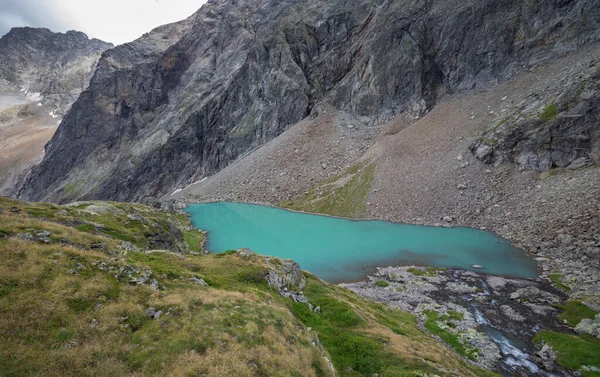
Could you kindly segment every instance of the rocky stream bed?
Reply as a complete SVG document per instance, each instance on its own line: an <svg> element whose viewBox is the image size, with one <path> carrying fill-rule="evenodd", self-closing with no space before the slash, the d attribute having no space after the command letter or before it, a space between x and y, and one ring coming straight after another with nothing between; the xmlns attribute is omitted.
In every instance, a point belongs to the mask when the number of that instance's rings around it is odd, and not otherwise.
<svg viewBox="0 0 600 377"><path fill-rule="evenodd" d="M567 296L547 282L542 281L515 279L481 274L470 271L437 269L411 266L380 268L364 282L341 284L362 296L417 315L422 326L455 348L474 363L486 369L497 370L506 376L566 376L571 375L556 364L556 353L549 347L534 344L533 339L537 331L546 330L569 332L569 327L557 318L558 310L555 305L565 301Z"/></svg>

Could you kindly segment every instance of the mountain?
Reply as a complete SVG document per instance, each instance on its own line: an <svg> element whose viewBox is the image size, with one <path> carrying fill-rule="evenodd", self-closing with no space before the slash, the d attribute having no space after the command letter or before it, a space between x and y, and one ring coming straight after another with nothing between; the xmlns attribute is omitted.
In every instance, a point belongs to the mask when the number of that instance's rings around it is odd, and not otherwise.
<svg viewBox="0 0 600 377"><path fill-rule="evenodd" d="M159 197L220 171L233 161L268 142L298 122L328 114L376 129L401 113L412 122L431 110L441 96L469 89L484 89L510 78L525 69L600 39L600 6L597 0L516 1L459 1L455 0L393 1L229 1L210 1L188 20L158 28L138 40L103 53L92 81L69 111L47 148L43 162L34 169L21 192L21 198L61 202L92 198L141 201Z"/></svg>
<svg viewBox="0 0 600 377"><path fill-rule="evenodd" d="M48 29L14 28L0 39L0 148L3 152L0 157L0 195L16 196L31 166L41 161L44 151L44 146L54 134L58 123L82 91L88 86L101 53L113 45L94 39L90 39L83 33L70 31L65 34L52 32Z"/></svg>
<svg viewBox="0 0 600 377"><path fill-rule="evenodd" d="M114 45L95 39L90 39L83 33L75 31L69 31L65 33L54 33L47 29L23 27L25 28L14 28L0 39L0 85L3 91L17 91L24 89L28 93L41 95L41 102L50 109L55 110L57 115L63 115L86 87L96 67L96 63L102 52Z"/></svg>

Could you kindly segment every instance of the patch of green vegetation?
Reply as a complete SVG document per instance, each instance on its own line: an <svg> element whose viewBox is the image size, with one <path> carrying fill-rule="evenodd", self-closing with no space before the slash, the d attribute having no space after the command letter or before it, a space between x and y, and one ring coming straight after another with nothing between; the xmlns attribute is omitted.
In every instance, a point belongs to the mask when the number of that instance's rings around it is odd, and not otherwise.
<svg viewBox="0 0 600 377"><path fill-rule="evenodd" d="M440 320L439 315L437 312L430 310L423 312L428 317L425 323L425 327L433 334L438 336L462 355L472 360L476 360L478 356L477 350L473 348L467 348L460 340L458 336L454 334L449 331L442 328L438 323Z"/></svg>
<svg viewBox="0 0 600 377"><path fill-rule="evenodd" d="M0 284L0 297L6 296L7 295L18 288L18 282L14 280L10 280L9 282L3 283Z"/></svg>
<svg viewBox="0 0 600 377"><path fill-rule="evenodd" d="M494 139L486 138L479 138L480 142L490 145L494 145L498 143L498 140Z"/></svg>
<svg viewBox="0 0 600 377"><path fill-rule="evenodd" d="M577 336L549 331L540 331L533 340L539 342L544 342L551 346L557 354L557 358L558 364L570 370L575 371L586 365L591 366L600 367L600 340L590 336Z"/></svg>
<svg viewBox="0 0 600 377"><path fill-rule="evenodd" d="M315 188L311 189L307 194L301 197L279 203L280 207L301 211L326 214L336 216L352 218L358 217L366 211L366 206L367 198L371 188L376 166L373 164L364 164L360 163L351 167L341 175L324 182Z"/></svg>
<svg viewBox="0 0 600 377"><path fill-rule="evenodd" d="M420 372L429 370L427 366L414 366L386 349L386 339L362 331L366 324L365 320L358 316L349 304L332 297L333 292L321 284L311 279L305 291L305 295L309 298L310 302L321 307L321 314L314 314L306 305L299 303L291 303L291 310L295 317L307 326L318 332L320 340L330 354L333 362L341 376L372 375L378 373L393 375L391 370L398 370L403 367L406 372ZM402 332L399 326L394 326L398 332ZM388 316L387 322L391 322Z"/></svg>
<svg viewBox="0 0 600 377"><path fill-rule="evenodd" d="M566 304L562 305L556 305L564 311L557 317L561 320L566 320L570 326L574 327L583 319L588 318L593 319L597 313L583 304L580 300L569 300Z"/></svg>
<svg viewBox="0 0 600 377"><path fill-rule="evenodd" d="M463 313L458 312L450 310L447 313L442 316L442 320L448 321L451 320L455 320L460 321L464 319L464 317Z"/></svg>
<svg viewBox="0 0 600 377"><path fill-rule="evenodd" d="M509 118L507 117L505 118L504 118L498 123L494 126L494 130L498 129L499 127L503 125L509 121Z"/></svg>
<svg viewBox="0 0 600 377"><path fill-rule="evenodd" d="M416 276L432 276L436 275L437 271L437 269L433 267L428 267L424 269L411 267L407 269L407 273L408 272Z"/></svg>
<svg viewBox="0 0 600 377"><path fill-rule="evenodd" d="M407 269L408 272L416 276L422 276L426 275L426 271L422 270L423 269L413 268L412 267Z"/></svg>
<svg viewBox="0 0 600 377"><path fill-rule="evenodd" d="M77 313L80 313L86 311L90 309L94 306L94 301L88 298L71 298L66 300L66 302L69 308Z"/></svg>
<svg viewBox="0 0 600 377"><path fill-rule="evenodd" d="M571 288L562 282L562 275L558 273L553 273L555 274L549 274L548 276L549 278L557 288L565 292L570 292Z"/></svg>
<svg viewBox="0 0 600 377"><path fill-rule="evenodd" d="M90 233L94 232L97 230L96 227L90 224L79 224L81 225L77 225L75 228L80 231Z"/></svg>
<svg viewBox="0 0 600 377"><path fill-rule="evenodd" d="M549 121L555 119L558 113L558 106L556 102L552 102L551 104L547 105L539 115L539 119L543 121Z"/></svg>
<svg viewBox="0 0 600 377"><path fill-rule="evenodd" d="M220 253L216 254L217 257L220 258L235 254L238 251L236 250L227 250L227 251Z"/></svg>
<svg viewBox="0 0 600 377"><path fill-rule="evenodd" d="M202 245L204 241L204 234L198 231L185 231L183 232L185 241L187 242L191 250L194 251L198 252L202 251Z"/></svg>
<svg viewBox="0 0 600 377"><path fill-rule="evenodd" d="M380 287L384 287L384 288L389 286L389 283L387 281L383 280L378 280L380 281L375 282L375 285Z"/></svg>

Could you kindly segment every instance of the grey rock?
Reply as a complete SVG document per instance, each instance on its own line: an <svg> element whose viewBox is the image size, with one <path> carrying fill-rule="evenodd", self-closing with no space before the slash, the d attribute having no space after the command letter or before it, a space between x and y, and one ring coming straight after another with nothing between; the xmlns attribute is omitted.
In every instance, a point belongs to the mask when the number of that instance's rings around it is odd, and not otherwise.
<svg viewBox="0 0 600 377"><path fill-rule="evenodd" d="M246 248L243 248L239 250L238 249L237 254L240 256L247 258L257 255L254 251L251 250Z"/></svg>
<svg viewBox="0 0 600 377"><path fill-rule="evenodd" d="M586 334L594 336L600 339L600 323L588 318L585 318L578 323L574 329L576 333L582 334Z"/></svg>
<svg viewBox="0 0 600 377"><path fill-rule="evenodd" d="M519 114L506 118L501 125L496 125L470 146L471 152L479 159L487 163L498 165L506 161L520 165L524 169L543 172L555 168L577 169L586 165L587 161L599 162L600 139L596 136L600 128L600 71L596 71L582 82L576 82L566 89L553 103L549 103L544 110L523 116ZM587 96L582 96L581 88L586 87Z"/></svg>
<svg viewBox="0 0 600 377"><path fill-rule="evenodd" d="M269 270L265 277L269 285L277 289L281 290L285 288L289 288L296 287L302 290L306 285L306 280L298 264L294 261L288 259L270 258L266 258Z"/></svg>
<svg viewBox="0 0 600 377"><path fill-rule="evenodd" d="M156 313L156 312L155 308L151 307L150 307L146 309L146 314L148 317L152 317L153 318Z"/></svg>
<svg viewBox="0 0 600 377"><path fill-rule="evenodd" d="M209 286L204 280L204 279L193 277L188 280L192 282L193 282L199 285L207 287Z"/></svg>
<svg viewBox="0 0 600 377"><path fill-rule="evenodd" d="M537 352L538 360L536 360L539 364L543 366L545 370L552 371L556 364L556 360L557 356L554 350L548 344L544 344L541 350Z"/></svg>
<svg viewBox="0 0 600 377"><path fill-rule="evenodd" d="M50 108L56 109L57 115L63 115L87 86L96 68L96 64L102 52L114 45L95 39L89 39L84 33L73 31L65 33L54 33L47 29L23 27L25 28L14 28L0 39L0 86L5 90L10 89L15 90L26 89L30 92L36 92L41 94L42 98L41 102Z"/></svg>
<svg viewBox="0 0 600 377"><path fill-rule="evenodd" d="M279 292L282 296L290 298L295 302L306 303L304 304L309 304L309 302L308 298L299 292L285 291L283 291L283 290Z"/></svg>
<svg viewBox="0 0 600 377"><path fill-rule="evenodd" d="M585 157L581 157L579 158L574 160L569 164L567 168L570 169L578 169L585 166L587 162L587 158Z"/></svg>
<svg viewBox="0 0 600 377"><path fill-rule="evenodd" d="M555 303L559 301L558 297L548 292L540 290L540 289L534 286L530 286L518 289L516 292L511 293L510 298L514 300L517 299L528 302L532 303L545 304L550 304Z"/></svg>
<svg viewBox="0 0 600 377"><path fill-rule="evenodd" d="M307 116L316 116L326 104L368 125L379 126L399 114L416 109L418 117L434 106L440 93L489 87L534 63L600 39L600 17L580 17L599 14L597 0L575 0L538 3L514 0L448 1L399 1L241 0L237 1L210 1L187 20L158 28L135 41L104 52L88 88L78 97L46 149L43 162L33 169L19 196L24 199L65 202L80 198L144 201L171 193L175 189L217 172L239 157L264 144ZM564 167L584 152L553 156L552 160ZM556 148L587 145L590 141L567 138L565 144L557 139Z"/></svg>
<svg viewBox="0 0 600 377"><path fill-rule="evenodd" d="M511 319L513 321L523 322L526 318L511 307L507 305L504 305L500 306L500 309L504 315Z"/></svg>
<svg viewBox="0 0 600 377"><path fill-rule="evenodd" d="M595 366L594 366L585 365L580 368L583 371L596 372L600 372L600 368Z"/></svg>
<svg viewBox="0 0 600 377"><path fill-rule="evenodd" d="M156 320L160 318L162 314L162 311L158 310L160 311L156 311L152 317Z"/></svg>

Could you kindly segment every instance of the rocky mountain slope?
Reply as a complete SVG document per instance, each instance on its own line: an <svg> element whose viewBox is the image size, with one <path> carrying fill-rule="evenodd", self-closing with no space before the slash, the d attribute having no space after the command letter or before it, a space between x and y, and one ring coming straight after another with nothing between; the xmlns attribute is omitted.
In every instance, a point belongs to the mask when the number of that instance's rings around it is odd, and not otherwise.
<svg viewBox="0 0 600 377"><path fill-rule="evenodd" d="M65 118L49 146L44 160L35 170L21 193L22 198L63 202L79 198L101 198L138 201L161 196L221 170L238 157L258 147L308 116L317 117L330 109L365 126L380 126L401 113L415 119L434 106L440 95L468 89L489 87L532 65L599 39L600 3L595 0L528 1L457 1L453 0L391 1L248 1L211 1L188 20L160 28L132 43L118 47L104 54L89 88L85 91Z"/></svg>
<svg viewBox="0 0 600 377"><path fill-rule="evenodd" d="M203 234L192 227L186 215L133 204L101 202L79 202L64 206L27 203L0 197L0 332L4 335L0 347L0 369L5 376L124 375L165 376L374 376L457 376L478 377L495 375L473 366L418 327L416 316L360 298L350 290L329 284L300 269L294 261L260 256L246 249L219 254L205 255L202 248Z"/></svg>
<svg viewBox="0 0 600 377"><path fill-rule="evenodd" d="M14 28L0 39L0 148L3 152L0 156L0 194L13 196L17 194L31 166L40 162L44 153L44 146L53 135L61 118L87 86L96 68L96 64L102 52L113 45L94 39L90 39L83 33L70 31L65 34L54 33L47 29L23 28Z"/></svg>
<svg viewBox="0 0 600 377"><path fill-rule="evenodd" d="M44 104L48 108L59 116L63 116L79 95L88 85L101 53L114 45L95 39L89 39L84 33L73 31L65 33L54 33L47 29L23 27L24 28L14 28L0 39L0 87L3 92L14 91L25 91L33 99Z"/></svg>

